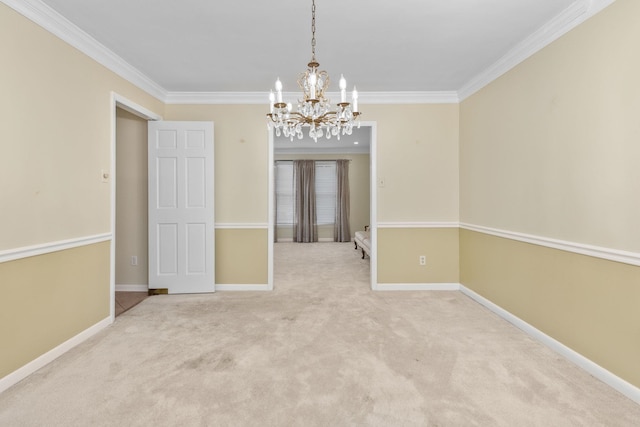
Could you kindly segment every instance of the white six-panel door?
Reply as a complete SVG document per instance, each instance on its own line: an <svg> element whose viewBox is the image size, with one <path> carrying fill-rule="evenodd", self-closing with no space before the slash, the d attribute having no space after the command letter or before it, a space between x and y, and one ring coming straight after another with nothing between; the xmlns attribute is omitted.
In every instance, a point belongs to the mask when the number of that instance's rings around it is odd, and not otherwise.
<svg viewBox="0 0 640 427"><path fill-rule="evenodd" d="M198 293L215 291L214 176L213 122L185 122L151 121L148 135L149 203L149 289L167 288L169 293Z"/></svg>

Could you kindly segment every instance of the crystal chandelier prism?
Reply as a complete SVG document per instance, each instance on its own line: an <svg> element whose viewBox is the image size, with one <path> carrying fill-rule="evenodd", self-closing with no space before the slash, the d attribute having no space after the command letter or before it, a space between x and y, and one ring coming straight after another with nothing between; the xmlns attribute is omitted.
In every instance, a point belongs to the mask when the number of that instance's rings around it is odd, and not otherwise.
<svg viewBox="0 0 640 427"><path fill-rule="evenodd" d="M333 106L325 95L330 83L329 74L325 71L320 71L315 55L315 47L316 43L315 34L315 9L316 11L315 0L312 0L312 42L312 58L305 73L301 73L297 82L303 93L302 98L298 100L297 111L293 111L292 103L284 103L282 95L282 84L278 77L275 86L275 92L271 91L269 95L270 107L270 113L267 114L269 126L274 128L277 136L283 135L293 141L294 137L303 138L302 127L309 127L309 137L316 141L323 136L328 139L335 137L339 140L341 135L351 135L354 126L359 126L358 118L361 114L358 110L358 94L355 86L352 93L352 103L346 101L346 81L342 75L339 84L341 101Z"/></svg>

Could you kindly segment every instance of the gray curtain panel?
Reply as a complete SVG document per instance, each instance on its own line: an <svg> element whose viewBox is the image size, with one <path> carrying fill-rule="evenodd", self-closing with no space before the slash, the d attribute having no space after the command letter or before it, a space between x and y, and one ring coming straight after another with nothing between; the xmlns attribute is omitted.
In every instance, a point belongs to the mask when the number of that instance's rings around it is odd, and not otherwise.
<svg viewBox="0 0 640 427"><path fill-rule="evenodd" d="M334 230L334 242L347 242L351 241L350 222L350 199L349 176L349 166L350 160L336 160L337 189L336 190L336 214Z"/></svg>
<svg viewBox="0 0 640 427"><path fill-rule="evenodd" d="M294 172L295 199L294 202L294 223L293 238L295 242L318 242L316 207L315 180L315 161L311 160L294 160L293 164Z"/></svg>

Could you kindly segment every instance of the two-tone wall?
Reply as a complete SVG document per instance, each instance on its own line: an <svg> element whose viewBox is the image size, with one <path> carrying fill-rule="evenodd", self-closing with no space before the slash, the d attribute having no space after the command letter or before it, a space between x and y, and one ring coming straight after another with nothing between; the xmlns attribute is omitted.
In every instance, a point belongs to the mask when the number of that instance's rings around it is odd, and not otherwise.
<svg viewBox="0 0 640 427"><path fill-rule="evenodd" d="M394 247L393 254L386 252L380 245L378 254L379 281L389 285L432 282L458 283L458 231L448 227L458 222L458 107L455 103L436 105L367 105L366 119L377 123L377 174L385 182L373 184L378 196L377 207L379 234L386 241L386 248ZM216 123L215 145L216 171L216 206L217 237L216 284L266 284L268 274L267 241L268 203L268 135L265 125L265 107L260 105L167 105L165 119L170 120L210 120ZM423 254L429 255L428 266L418 268L418 257ZM425 238L428 249L410 243ZM249 255L256 268L247 269L245 261ZM408 235L406 230L414 230L416 234Z"/></svg>
<svg viewBox="0 0 640 427"><path fill-rule="evenodd" d="M162 103L0 2L0 49L3 64L0 68L0 90L3 100L0 105L0 201L0 380L8 375L99 323L110 322L110 297L111 182L103 182L102 171L111 172L112 90L162 115L164 108Z"/></svg>
<svg viewBox="0 0 640 427"><path fill-rule="evenodd" d="M603 11L536 54L462 103L460 111L460 219L463 225L460 235L462 284L636 386L640 385L640 181L640 28L637 24L640 2L633 0L618 0Z"/></svg>
<svg viewBox="0 0 640 427"><path fill-rule="evenodd" d="M459 106L455 104L434 104L430 105L367 105L367 118L377 122L377 181L375 185L377 193L378 257L378 282L386 289L398 289L406 285L459 283L458 268L458 205L459 201L458 184L458 155ZM426 256L426 266L421 266L418 259L422 255Z"/></svg>
<svg viewBox="0 0 640 427"><path fill-rule="evenodd" d="M376 122L376 211L378 231L377 281L387 290L430 284L462 284L639 387L640 378L634 361L640 360L640 275L636 261L640 252L640 200L638 196L640 141L639 31L632 17L640 16L640 6L636 0L618 0L612 5L460 104L366 105L364 120ZM7 67L0 67L0 90L7 101L0 103L0 197L3 203L0 212L0 379L109 317L110 292L111 182L103 182L102 171L110 171L114 113L112 91L169 120L205 120L215 122L216 200L216 284L227 286L268 283L268 206L269 148L264 105L166 105L9 8L0 3L0 49ZM549 248L544 244L560 241L566 248L593 249L604 256L625 255L626 263ZM536 244L519 241L524 236L534 236ZM418 265L418 256L426 255L426 266ZM116 251L127 259L131 255L123 249ZM25 257L35 247L40 255Z"/></svg>

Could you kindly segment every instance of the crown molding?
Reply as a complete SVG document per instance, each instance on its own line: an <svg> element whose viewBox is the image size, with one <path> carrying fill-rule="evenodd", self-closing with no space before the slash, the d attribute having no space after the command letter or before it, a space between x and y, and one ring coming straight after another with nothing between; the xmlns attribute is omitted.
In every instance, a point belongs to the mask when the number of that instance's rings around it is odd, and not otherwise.
<svg viewBox="0 0 640 427"><path fill-rule="evenodd" d="M458 94L454 91L408 91L404 92L359 92L359 101L364 104L437 104L450 103L455 104L459 102ZM164 101L168 104L267 104L269 92L169 92ZM283 92L283 99L296 100L301 95L297 92ZM341 96L339 92L328 92L326 96L330 99L337 99Z"/></svg>
<svg viewBox="0 0 640 427"><path fill-rule="evenodd" d="M457 91L460 102L472 95L504 74L528 58L614 2L616 0L580 0L573 3L566 9L513 48L495 63L473 78Z"/></svg>
<svg viewBox="0 0 640 427"><path fill-rule="evenodd" d="M38 0L0 0L0 1L85 54L131 83L167 104L263 104L268 97L268 92L169 92L51 8ZM387 92L360 92L360 103L367 104L457 104L478 91L520 63L603 9L616 0L578 0L526 39L517 45L491 66L473 78L457 91L409 91ZM297 99L298 94L293 92L283 94L288 99ZM339 92L328 93L329 98L339 98Z"/></svg>
<svg viewBox="0 0 640 427"><path fill-rule="evenodd" d="M0 0L2 2L27 18L88 56L126 80L163 102L167 95L167 91L155 82L79 28L74 24L42 2L37 0Z"/></svg>

